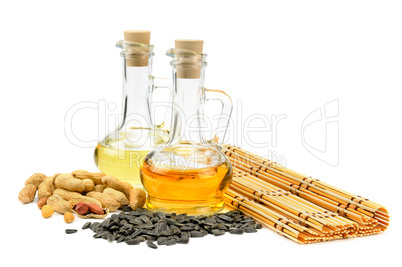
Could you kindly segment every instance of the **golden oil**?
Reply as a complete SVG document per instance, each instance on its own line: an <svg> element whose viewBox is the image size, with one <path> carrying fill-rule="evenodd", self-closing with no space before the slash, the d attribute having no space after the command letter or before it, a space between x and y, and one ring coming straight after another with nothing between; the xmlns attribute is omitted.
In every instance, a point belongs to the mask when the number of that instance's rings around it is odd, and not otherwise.
<svg viewBox="0 0 402 267"><path fill-rule="evenodd" d="M203 168L190 169L164 168L157 167L145 161L141 169L141 181L148 194L147 201L147 207L151 209L166 212L171 212L193 214L208 214L217 212L223 209L224 205L223 195L232 180L232 168L230 162L225 162L217 166L211 166Z"/></svg>

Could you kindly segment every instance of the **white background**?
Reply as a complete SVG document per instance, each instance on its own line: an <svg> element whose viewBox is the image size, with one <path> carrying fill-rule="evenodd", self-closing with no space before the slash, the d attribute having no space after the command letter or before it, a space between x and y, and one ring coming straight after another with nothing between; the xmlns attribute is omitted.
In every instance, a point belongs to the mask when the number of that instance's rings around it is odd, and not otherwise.
<svg viewBox="0 0 402 267"><path fill-rule="evenodd" d="M402 7L398 1L106 1L2 1L0 5L1 40L0 44L1 132L1 212L2 245L1 260L9 266L54 266L90 265L105 266L109 264L175 266L183 264L194 266L260 266L289 265L306 266L399 265L397 255L400 250L401 230L400 194L401 182L401 106L400 101L402 61ZM260 113L268 117L285 114L286 118L278 122L276 145L271 143L272 133L258 133L253 142L269 142L269 146L257 148L241 139L236 143L260 155L278 155L291 168L370 199L387 207L391 216L391 227L382 235L301 246L267 229L253 235L193 238L187 246L179 245L152 250L145 246L129 246L92 239L92 232L80 231L72 236L64 234L64 228L80 228L85 221L77 219L72 225L66 225L60 215L44 220L35 203L24 205L18 202L17 196L26 179L36 171L49 175L81 169L96 171L92 156L95 141L87 148L78 147L65 138L64 119L70 107L82 101L116 103L117 109L108 113L119 114L121 106L121 72L119 50L114 46L126 29L148 29L152 31L151 42L155 45L154 76L170 77L170 66L165 51L173 46L176 38L205 40L204 51L209 54L205 86L224 90L233 98L235 119L241 100L243 118ZM335 164L327 164L307 151L302 142L302 122L310 113L334 100L339 102L339 116L333 119L339 123L339 137L339 149L327 153ZM98 110L87 109L74 117L73 126L80 139L89 141L98 139ZM325 123L305 131L307 143L318 148L325 144Z"/></svg>

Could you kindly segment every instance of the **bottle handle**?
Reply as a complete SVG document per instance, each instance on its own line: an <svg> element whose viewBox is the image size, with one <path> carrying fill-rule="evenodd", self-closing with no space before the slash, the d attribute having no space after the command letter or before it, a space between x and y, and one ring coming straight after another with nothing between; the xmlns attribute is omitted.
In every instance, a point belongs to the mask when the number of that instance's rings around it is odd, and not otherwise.
<svg viewBox="0 0 402 267"><path fill-rule="evenodd" d="M149 99L149 104L151 116L152 124L153 122L154 127L163 128L165 127L166 118L169 110L169 105L172 95L171 87L171 83L169 79L165 78L161 78L153 77L152 75L151 87ZM166 108L163 117L163 122L157 126L155 116L156 112L155 109L157 105L153 102L153 97L154 93L159 89L168 89L170 94L169 95L169 100L168 98L167 103L165 106Z"/></svg>
<svg viewBox="0 0 402 267"><path fill-rule="evenodd" d="M206 101L210 101L211 100L215 101L219 101L222 105L221 113L219 118L218 125L218 126L214 132L215 132L214 136L211 141L217 143L223 143L225 139L225 137L230 120L230 118L232 113L233 107L232 101L229 95L227 95L224 91L211 89L205 89L206 97Z"/></svg>

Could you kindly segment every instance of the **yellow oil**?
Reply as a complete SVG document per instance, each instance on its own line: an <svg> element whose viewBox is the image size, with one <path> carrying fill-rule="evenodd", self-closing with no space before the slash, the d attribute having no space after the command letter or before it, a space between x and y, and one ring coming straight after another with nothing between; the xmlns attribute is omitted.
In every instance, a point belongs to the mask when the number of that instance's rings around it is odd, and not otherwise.
<svg viewBox="0 0 402 267"><path fill-rule="evenodd" d="M155 129L132 128L125 132L116 132L112 133L99 143L95 149L94 156L95 163L100 171L108 175L114 176L121 180L129 183L137 187L142 187L140 177L140 171L141 165L145 157L153 146L165 143L168 137L166 133Z"/></svg>
<svg viewBox="0 0 402 267"><path fill-rule="evenodd" d="M140 176L140 170L141 164L143 160L149 151L150 150L141 151L119 150L120 149L109 148L98 144L95 151L95 161L99 170L104 173L110 175L114 176L120 179L120 180L128 182L134 185L141 185Z"/></svg>

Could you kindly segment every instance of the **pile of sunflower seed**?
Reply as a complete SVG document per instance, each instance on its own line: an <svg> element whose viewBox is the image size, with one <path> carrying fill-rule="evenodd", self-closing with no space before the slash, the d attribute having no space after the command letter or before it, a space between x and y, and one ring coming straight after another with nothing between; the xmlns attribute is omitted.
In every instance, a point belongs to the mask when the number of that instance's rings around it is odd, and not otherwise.
<svg viewBox="0 0 402 267"><path fill-rule="evenodd" d="M177 244L188 244L190 238L202 237L208 234L219 236L227 232L234 234L253 233L262 228L261 224L254 221L253 218L245 216L239 211L232 211L206 216L189 216L185 214L154 212L144 209L138 209L134 211L123 211L110 217L102 222L87 222L81 229L90 229L95 233L94 238L100 238L108 240L110 242L116 241L118 243L124 242L129 245L137 245L145 241L148 247L156 249L160 245L164 245L169 246Z"/></svg>

